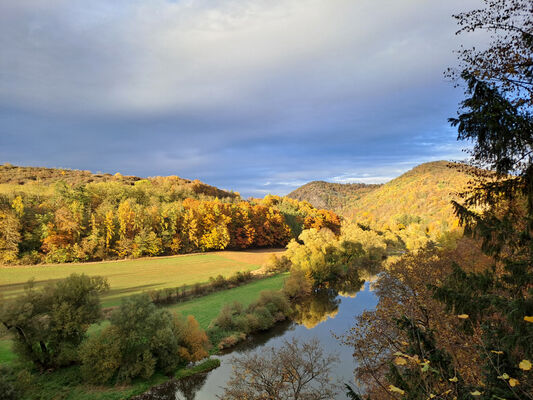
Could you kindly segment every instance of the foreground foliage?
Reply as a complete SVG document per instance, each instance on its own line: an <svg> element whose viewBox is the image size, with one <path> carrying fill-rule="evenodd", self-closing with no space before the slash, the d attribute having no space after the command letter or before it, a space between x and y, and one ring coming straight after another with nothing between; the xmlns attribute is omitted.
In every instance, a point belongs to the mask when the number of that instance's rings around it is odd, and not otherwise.
<svg viewBox="0 0 533 400"><path fill-rule="evenodd" d="M335 355L325 355L317 339L304 343L299 343L295 338L291 341L287 341L279 348L267 348L260 354L254 353L238 358L232 358L233 373L221 398L225 400L258 400L262 399L279 400L331 400L337 393L338 383L333 379L332 369L339 360Z"/></svg>
<svg viewBox="0 0 533 400"><path fill-rule="evenodd" d="M379 337L366 347L376 352L384 341L386 350L377 363L369 363L357 372L372 376L370 397L466 399L531 399L533 391L532 361L533 357L533 195L533 118L531 112L531 96L533 85L533 10L530 0L484 0L485 8L456 15L463 31L486 30L494 34L487 51L467 50L459 52L464 68L461 75L467 82L467 98L461 105L459 116L450 121L458 127L459 139L473 141L471 165L489 168L489 172L477 172L470 188L463 195L463 200L454 204L457 213L468 234L477 239L479 248L490 257L488 266L479 264L480 257L461 257L446 266L444 275L432 280L427 275L421 282L426 288L413 287L409 269L403 271L395 286L399 293L407 293L407 303L418 305L414 312L401 303L391 316L378 307L379 321L359 320L358 330L373 339L381 324L395 334L385 339ZM359 344L356 329L350 337L353 346ZM398 270L394 269L385 279L392 280ZM429 250L425 258L440 255ZM395 298L394 292L384 297ZM413 262L424 261L415 257ZM359 397L351 390L352 397ZM461 354L467 348L469 353Z"/></svg>
<svg viewBox="0 0 533 400"><path fill-rule="evenodd" d="M0 305L0 321L14 337L14 351L23 359L31 362L41 369L56 368L72 364L78 361L78 348L86 336L86 332L90 325L99 321L102 317L100 300L99 295L109 287L105 279L98 277L91 277L73 274L68 278L59 281L39 290L35 290L31 281L29 283L23 296L10 301L3 301Z"/></svg>
<svg viewBox="0 0 533 400"><path fill-rule="evenodd" d="M172 374L179 366L188 362L201 360L208 355L209 342L204 331L200 329L195 319L191 316L186 319L163 309L157 309L147 295L139 295L124 300L120 307L111 316L111 325L106 328L98 335L92 335L82 347L80 353L82 375L90 382L101 384L115 380L119 382L130 382L137 377L148 379L154 374L156 370L166 374Z"/></svg>

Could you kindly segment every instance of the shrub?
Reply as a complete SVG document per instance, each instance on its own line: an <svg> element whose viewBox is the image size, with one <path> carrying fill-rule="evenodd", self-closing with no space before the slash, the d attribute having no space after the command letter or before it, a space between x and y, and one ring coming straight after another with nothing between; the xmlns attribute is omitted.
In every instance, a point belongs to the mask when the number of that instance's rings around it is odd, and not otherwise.
<svg viewBox="0 0 533 400"><path fill-rule="evenodd" d="M270 274L285 272L289 270L292 264L290 260L284 255L277 257L276 255L272 254L264 265L266 272Z"/></svg>
<svg viewBox="0 0 533 400"><path fill-rule="evenodd" d="M223 339L219 342L218 347L221 350L227 348L232 347L238 343L246 339L246 334L242 333L243 332L239 332L231 335Z"/></svg>
<svg viewBox="0 0 533 400"><path fill-rule="evenodd" d="M210 284L213 288L218 289L226 288L228 285L228 281L221 275L219 275L215 278L210 277Z"/></svg>
<svg viewBox="0 0 533 400"><path fill-rule="evenodd" d="M259 330L264 330L268 329L273 326L275 322L272 314L267 307L263 306L259 306L254 309L253 314L256 318L259 323L259 327L258 325Z"/></svg>
<svg viewBox="0 0 533 400"><path fill-rule="evenodd" d="M156 304L159 304L161 301L161 291L159 290L153 290L148 293L152 302Z"/></svg>
<svg viewBox="0 0 533 400"><path fill-rule="evenodd" d="M197 295L201 295L204 291L204 289L200 283L196 283L193 288L193 294L197 296Z"/></svg>
<svg viewBox="0 0 533 400"><path fill-rule="evenodd" d="M288 297L292 299L296 299L305 297L311 294L313 282L301 269L293 268L291 271L289 278L285 281L284 286L282 290L284 294Z"/></svg>
<svg viewBox="0 0 533 400"><path fill-rule="evenodd" d="M171 304L173 300L174 289L172 288L166 288L168 289L164 289L164 294L166 303Z"/></svg>
<svg viewBox="0 0 533 400"><path fill-rule="evenodd" d="M250 308L253 309L258 306L264 306L273 314L277 312L280 312L285 315L290 315L292 309L289 301L287 297L280 291L265 290L261 292L258 300L250 305Z"/></svg>
<svg viewBox="0 0 533 400"><path fill-rule="evenodd" d="M233 330L234 326L234 316L242 314L243 308L242 304L238 302L232 302L234 303L224 305L222 309L211 325L213 326L217 326L223 330L227 330L229 331Z"/></svg>
<svg viewBox="0 0 533 400"><path fill-rule="evenodd" d="M16 378L12 369L6 366L0 365L0 399L5 400L19 400L22 396L22 391L20 386L16 380Z"/></svg>
<svg viewBox="0 0 533 400"><path fill-rule="evenodd" d="M91 336L88 340L84 342L80 349L80 359L82 363L81 370L82 375L88 382L96 384L108 383L114 377L120 366L121 360L121 353L119 332L115 327L111 326L104 329L100 335L95 336Z"/></svg>
<svg viewBox="0 0 533 400"><path fill-rule="evenodd" d="M194 317L190 315L186 318L182 316L174 315L174 328L179 341L179 353L186 361L191 362L198 361L208 356L208 350L210 346L209 340L205 331L201 329L198 323Z"/></svg>

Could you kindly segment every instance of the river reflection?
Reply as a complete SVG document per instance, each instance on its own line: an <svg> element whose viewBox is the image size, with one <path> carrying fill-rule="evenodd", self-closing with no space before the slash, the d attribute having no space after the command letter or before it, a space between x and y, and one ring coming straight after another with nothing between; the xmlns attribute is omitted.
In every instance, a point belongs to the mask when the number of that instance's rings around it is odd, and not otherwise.
<svg viewBox="0 0 533 400"><path fill-rule="evenodd" d="M232 373L231 358L251 352L262 352L266 347L279 346L285 341L295 337L304 341L309 340L314 337L318 338L326 352L335 353L340 357L340 363L332 372L345 382L351 383L353 379L353 371L355 366L350 349L341 345L331 334L340 335L348 331L354 323L354 317L366 310L374 309L377 303L377 298L371 290L370 282L356 281L350 285L346 284L342 287L324 289L317 292L307 301L296 306L296 315L293 320L282 323L267 331L253 336L236 346L217 356L221 362L221 366L213 371L162 385L135 399L140 400L212 400L223 393L223 388ZM347 399L342 392L336 399Z"/></svg>

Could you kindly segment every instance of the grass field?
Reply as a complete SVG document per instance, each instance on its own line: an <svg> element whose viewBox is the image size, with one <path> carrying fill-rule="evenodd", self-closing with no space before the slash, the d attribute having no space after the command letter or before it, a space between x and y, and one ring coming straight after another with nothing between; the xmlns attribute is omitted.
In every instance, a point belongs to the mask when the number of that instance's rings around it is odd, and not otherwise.
<svg viewBox="0 0 533 400"><path fill-rule="evenodd" d="M218 292L186 302L167 307L167 308L185 315L193 315L197 320L202 328L206 329L211 321L216 317L224 305L232 302L237 301L246 306L258 298L259 294L262 290L277 290L281 289L288 274L281 274L272 277L259 280L253 282L236 288Z"/></svg>
<svg viewBox="0 0 533 400"><path fill-rule="evenodd" d="M11 340L4 339L0 339L0 364L10 362L16 358L15 354L11 351Z"/></svg>
<svg viewBox="0 0 533 400"><path fill-rule="evenodd" d="M211 276L215 277L220 274L227 277L238 271L259 269L271 254L280 254L283 250L269 250L237 251L228 251L167 257L147 258L130 260L89 263L26 266L0 267L0 295L7 299L21 293L26 282L33 278L37 285L43 285L68 276L73 273L106 276L112 289L102 297L104 307L108 307L118 305L122 297L155 289L194 284L200 282L206 282Z"/></svg>

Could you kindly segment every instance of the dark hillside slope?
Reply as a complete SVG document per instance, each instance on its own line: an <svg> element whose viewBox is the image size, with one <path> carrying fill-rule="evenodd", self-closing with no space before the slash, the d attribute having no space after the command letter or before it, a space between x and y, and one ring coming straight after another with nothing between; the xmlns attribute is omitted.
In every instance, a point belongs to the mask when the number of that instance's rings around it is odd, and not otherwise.
<svg viewBox="0 0 533 400"><path fill-rule="evenodd" d="M364 184L360 183L350 184L331 183L323 181L312 181L298 188L286 196L301 201L307 201L315 207L333 210L337 212L340 212L355 201L359 200L360 198L377 189L382 185L374 184Z"/></svg>

